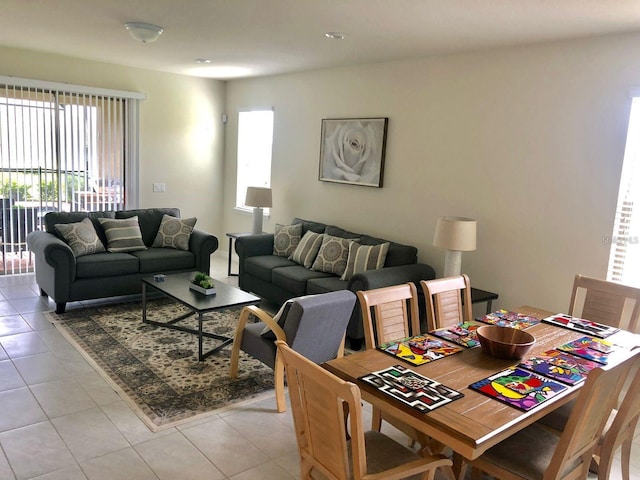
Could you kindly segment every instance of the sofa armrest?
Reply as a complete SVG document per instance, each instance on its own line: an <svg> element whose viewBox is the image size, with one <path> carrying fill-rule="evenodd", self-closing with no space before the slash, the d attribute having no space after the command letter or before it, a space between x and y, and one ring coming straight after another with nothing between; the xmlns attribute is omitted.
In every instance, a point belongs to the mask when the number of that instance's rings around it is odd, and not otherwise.
<svg viewBox="0 0 640 480"><path fill-rule="evenodd" d="M419 263L392 267L388 267L376 270L371 270L353 275L349 281L347 288L354 292L361 290L368 290L410 282L418 284L422 280L430 280L435 278L435 271L430 265Z"/></svg>
<svg viewBox="0 0 640 480"><path fill-rule="evenodd" d="M56 278L66 283L70 284L75 280L76 268L76 259L70 247L63 241L54 235L44 231L36 230L28 234L27 239L28 248L34 254L38 265L49 267L54 270Z"/></svg>
<svg viewBox="0 0 640 480"><path fill-rule="evenodd" d="M189 242L189 250L195 255L196 261L196 270L208 274L210 273L210 255L216 251L218 247L218 240L215 236L199 230L193 230Z"/></svg>
<svg viewBox="0 0 640 480"><path fill-rule="evenodd" d="M259 234L242 236L237 238L235 242L235 250L238 255L241 265L243 259L253 256L272 255L274 246L274 234Z"/></svg>

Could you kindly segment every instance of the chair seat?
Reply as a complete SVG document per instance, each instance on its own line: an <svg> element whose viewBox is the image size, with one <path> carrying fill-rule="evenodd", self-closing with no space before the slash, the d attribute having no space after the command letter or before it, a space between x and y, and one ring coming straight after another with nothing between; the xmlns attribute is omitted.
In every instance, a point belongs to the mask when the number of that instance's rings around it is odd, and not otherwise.
<svg viewBox="0 0 640 480"><path fill-rule="evenodd" d="M369 474L374 474L399 466L420 458L418 454L400 444L394 440L379 432L372 430L364 433L367 465ZM414 475L406 478L410 480L420 480L422 475ZM349 460L351 460L350 449L349 450Z"/></svg>
<svg viewBox="0 0 640 480"><path fill-rule="evenodd" d="M559 437L553 433L539 426L534 424L518 432L504 441L484 453L482 459L498 465L503 469L527 479L536 480L542 479L545 472L551 461L559 441ZM535 452L535 455L527 455L528 451ZM573 464L570 468L574 468L577 464Z"/></svg>

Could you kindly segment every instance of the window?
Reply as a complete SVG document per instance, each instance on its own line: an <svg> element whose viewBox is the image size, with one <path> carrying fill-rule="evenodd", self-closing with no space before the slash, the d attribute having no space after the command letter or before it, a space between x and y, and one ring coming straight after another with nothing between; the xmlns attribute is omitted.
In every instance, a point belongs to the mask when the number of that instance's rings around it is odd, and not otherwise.
<svg viewBox="0 0 640 480"><path fill-rule="evenodd" d="M612 238L607 280L621 283L640 288L640 97L634 97L632 101L623 166L622 170Z"/></svg>
<svg viewBox="0 0 640 480"><path fill-rule="evenodd" d="M7 261L7 254L22 253L26 248L26 237L30 231L43 228L43 217L49 211L82 211L113 210L137 206L138 188L137 122L138 102L143 96L135 93L115 91L0 76L0 227L2 246L2 269L6 272L13 268Z"/></svg>
<svg viewBox="0 0 640 480"><path fill-rule="evenodd" d="M273 134L273 109L264 110L239 111L238 124L237 174L236 207L245 210L252 210L244 205L247 186L270 187ZM269 209L265 208L264 212L268 215Z"/></svg>

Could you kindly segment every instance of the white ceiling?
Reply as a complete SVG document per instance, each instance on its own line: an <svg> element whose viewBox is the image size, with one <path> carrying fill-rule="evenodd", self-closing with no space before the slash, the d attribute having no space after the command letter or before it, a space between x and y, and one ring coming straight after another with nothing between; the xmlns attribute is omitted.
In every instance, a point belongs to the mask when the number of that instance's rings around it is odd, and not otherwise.
<svg viewBox="0 0 640 480"><path fill-rule="evenodd" d="M222 79L274 74L329 67L421 57L437 54L621 32L640 30L640 0L1 0L0 5L0 45L55 53L105 62L175 73ZM132 39L122 25L129 21L149 22L164 27L164 34L155 43L141 44ZM344 32L345 40L328 40L323 34L329 31ZM196 58L211 59L210 65L200 66L194 62Z"/></svg>

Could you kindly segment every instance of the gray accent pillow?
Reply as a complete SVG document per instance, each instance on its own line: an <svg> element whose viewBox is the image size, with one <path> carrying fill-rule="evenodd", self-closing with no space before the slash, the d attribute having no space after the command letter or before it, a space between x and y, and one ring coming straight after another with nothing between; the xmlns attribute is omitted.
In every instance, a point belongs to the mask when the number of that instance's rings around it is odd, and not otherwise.
<svg viewBox="0 0 640 480"><path fill-rule="evenodd" d="M349 280L353 275L370 270L375 270L383 268L386 258L390 243L386 242L378 245L362 245L356 241L350 243L346 270L345 270L340 280Z"/></svg>
<svg viewBox="0 0 640 480"><path fill-rule="evenodd" d="M100 218L98 219L105 233L108 242L107 249L110 252L125 252L143 250L147 248L144 243L138 222L138 217L134 216L126 219L118 219Z"/></svg>
<svg viewBox="0 0 640 480"><path fill-rule="evenodd" d="M185 251L189 250L189 240L197 220L195 217L183 219L164 214L157 234L151 247L166 248L171 248Z"/></svg>
<svg viewBox="0 0 640 480"><path fill-rule="evenodd" d="M308 268L312 266L320 248L323 240L323 234L316 233L311 231L307 231L302 238L300 242L292 254L289 259Z"/></svg>
<svg viewBox="0 0 640 480"><path fill-rule="evenodd" d="M59 233L72 250L75 257L97 253L106 251L104 246L97 234L92 222L89 218L85 218L81 221L76 223L56 224L54 227Z"/></svg>
<svg viewBox="0 0 640 480"><path fill-rule="evenodd" d="M322 244L315 260L312 266L312 270L330 273L338 276L342 276L346 269L350 243L360 239L349 239L323 234Z"/></svg>
<svg viewBox="0 0 640 480"><path fill-rule="evenodd" d="M273 255L287 257L291 256L300 242L302 233L302 225L300 222L299 224L287 225L276 224L274 235L274 244Z"/></svg>

